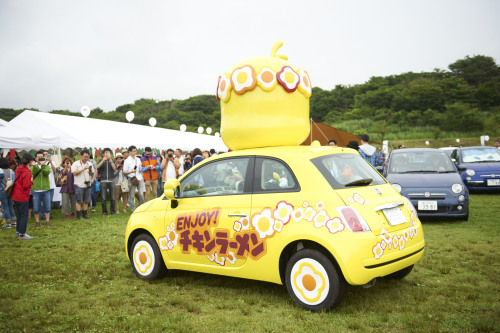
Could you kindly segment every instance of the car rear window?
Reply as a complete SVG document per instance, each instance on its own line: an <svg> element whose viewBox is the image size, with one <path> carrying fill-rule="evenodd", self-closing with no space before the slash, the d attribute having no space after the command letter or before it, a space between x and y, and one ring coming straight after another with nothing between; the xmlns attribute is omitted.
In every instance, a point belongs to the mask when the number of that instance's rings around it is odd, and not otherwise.
<svg viewBox="0 0 500 333"><path fill-rule="evenodd" d="M369 185L378 185L387 183L384 179L371 165L358 155L345 153L347 154L337 154L327 155L312 159L311 161L317 168L334 189L339 189L366 186Z"/></svg>

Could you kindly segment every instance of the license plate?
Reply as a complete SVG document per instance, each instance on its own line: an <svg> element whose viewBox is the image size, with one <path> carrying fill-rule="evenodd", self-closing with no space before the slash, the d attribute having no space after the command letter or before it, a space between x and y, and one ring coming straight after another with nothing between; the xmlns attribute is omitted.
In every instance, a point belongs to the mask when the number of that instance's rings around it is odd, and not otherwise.
<svg viewBox="0 0 500 333"><path fill-rule="evenodd" d="M386 218L390 225L394 226L399 224L406 223L407 221L400 208L398 207L393 207L395 208L390 208L382 210Z"/></svg>
<svg viewBox="0 0 500 333"><path fill-rule="evenodd" d="M438 210L437 201L418 201L418 210Z"/></svg>
<svg viewBox="0 0 500 333"><path fill-rule="evenodd" d="M490 186L500 186L500 179L487 179L487 185Z"/></svg>

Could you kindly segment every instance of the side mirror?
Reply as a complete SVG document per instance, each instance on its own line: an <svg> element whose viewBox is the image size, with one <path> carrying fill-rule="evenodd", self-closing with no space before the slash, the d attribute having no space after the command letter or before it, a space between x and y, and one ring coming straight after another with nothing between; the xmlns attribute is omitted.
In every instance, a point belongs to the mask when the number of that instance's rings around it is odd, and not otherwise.
<svg viewBox="0 0 500 333"><path fill-rule="evenodd" d="M457 168L459 172L463 172L466 171L467 168L459 165L457 165Z"/></svg>
<svg viewBox="0 0 500 333"><path fill-rule="evenodd" d="M178 179L172 179L165 182L164 187L164 193L166 198L172 201L176 201L175 194L176 189L180 188L180 183Z"/></svg>

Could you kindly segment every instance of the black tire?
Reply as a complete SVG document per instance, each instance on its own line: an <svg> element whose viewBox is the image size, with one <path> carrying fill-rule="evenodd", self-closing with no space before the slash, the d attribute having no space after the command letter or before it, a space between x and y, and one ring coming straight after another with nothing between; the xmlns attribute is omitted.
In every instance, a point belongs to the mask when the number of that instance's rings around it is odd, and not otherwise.
<svg viewBox="0 0 500 333"><path fill-rule="evenodd" d="M154 280L162 277L166 274L167 270L164 263L159 249L154 239L149 234L140 234L134 239L130 253L130 259L133 270L138 277L148 280Z"/></svg>
<svg viewBox="0 0 500 333"><path fill-rule="evenodd" d="M307 310L314 312L330 310L340 304L343 296L345 285L344 280L332 262L323 254L317 250L309 249L304 249L295 253L289 260L286 267L285 280L287 289L292 299L300 306ZM309 285L304 287L304 282Z"/></svg>
<svg viewBox="0 0 500 333"><path fill-rule="evenodd" d="M402 279L411 273L412 270L414 266L414 264L403 269L388 275L383 278L388 279Z"/></svg>

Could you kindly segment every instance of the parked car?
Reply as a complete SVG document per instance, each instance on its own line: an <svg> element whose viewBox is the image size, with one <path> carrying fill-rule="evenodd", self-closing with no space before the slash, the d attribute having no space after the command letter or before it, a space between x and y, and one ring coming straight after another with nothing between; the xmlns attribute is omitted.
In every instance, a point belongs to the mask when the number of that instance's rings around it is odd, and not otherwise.
<svg viewBox="0 0 500 333"><path fill-rule="evenodd" d="M328 310L338 305L342 298L345 284L358 285L372 285L377 277L404 278L422 257L425 244L421 224L413 205L398 193L382 176L352 149L314 146L260 148L236 151L206 159L177 180L171 180L166 183L164 196L141 205L131 216L126 229L125 248L135 274L144 279L156 279L172 268L265 281L285 285L293 300L299 305L311 311Z"/></svg>
<svg viewBox="0 0 500 333"><path fill-rule="evenodd" d="M457 166L461 171L461 175L465 185L467 186L469 190L500 190L500 150L494 147L476 146L478 147L468 147L458 148L453 151L451 158L454 159Z"/></svg>
<svg viewBox="0 0 500 333"><path fill-rule="evenodd" d="M412 148L414 149L397 150L393 151L384 170L384 176L402 195L408 198L417 209L419 216L452 217L467 220L469 215L469 193L461 178L460 174L448 155L443 150L428 148Z"/></svg>

